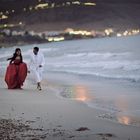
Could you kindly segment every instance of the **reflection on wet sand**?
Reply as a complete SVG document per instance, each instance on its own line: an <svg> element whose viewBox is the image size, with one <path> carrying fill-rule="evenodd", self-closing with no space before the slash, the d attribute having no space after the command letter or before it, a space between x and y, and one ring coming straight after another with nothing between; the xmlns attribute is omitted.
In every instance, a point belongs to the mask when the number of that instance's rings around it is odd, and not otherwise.
<svg viewBox="0 0 140 140"><path fill-rule="evenodd" d="M86 101L90 100L88 89L87 87L79 85L76 85L74 88L75 95L75 99L81 101Z"/></svg>
<svg viewBox="0 0 140 140"><path fill-rule="evenodd" d="M124 116L126 115L119 115L121 116L117 116L118 122L125 125L130 125L140 127L140 117L138 116L130 116L132 115L128 116L130 115Z"/></svg>
<svg viewBox="0 0 140 140"><path fill-rule="evenodd" d="M119 110L121 110L121 112L127 112L128 110L128 100L126 96L124 97L122 96L116 100L116 105ZM129 117L125 115L120 115L122 116L117 115L117 119L119 123L123 124L128 125L130 124L131 118L129 118Z"/></svg>
<svg viewBox="0 0 140 140"><path fill-rule="evenodd" d="M131 109L128 101L130 100L125 96L121 96L115 99L116 100L111 100L112 101L111 104L109 99L108 101L108 98L103 98L95 97L93 93L93 91L91 95L90 90L87 86L81 85L76 85L70 88L72 92L70 92L73 99L80 101L87 103L86 102L90 103L89 102L93 103L93 106L91 107L98 107L98 105L100 110L100 108L103 109L105 111L104 114L101 114L100 117L106 119L104 118L109 119L113 121L117 121L119 123L126 125L140 126L140 118L135 116L131 116L134 114L130 114L127 112L131 111Z"/></svg>
<svg viewBox="0 0 140 140"><path fill-rule="evenodd" d="M133 116L132 118L132 114L129 114L128 111L129 112L132 110L128 107L130 106L128 100L129 102L129 98L126 96L122 96L116 100L116 106L120 111L121 109L121 112L117 112L117 116L116 114L117 120L118 122L125 125L131 125L140 126L140 118L137 118ZM127 116L126 113L128 113Z"/></svg>
<svg viewBox="0 0 140 140"><path fill-rule="evenodd" d="M128 125L131 123L131 119L127 116L118 116L117 118L119 123L123 124Z"/></svg>
<svg viewBox="0 0 140 140"><path fill-rule="evenodd" d="M128 110L128 103L126 97L124 97L120 96L122 97L116 99L116 107L120 110L121 110L122 113L124 110L124 112ZM117 121L122 124L129 125L130 123L130 118L125 115L126 116L123 115L119 116L118 114L117 117Z"/></svg>
<svg viewBox="0 0 140 140"><path fill-rule="evenodd" d="M92 98L89 94L89 90L88 87L81 85L76 85L73 87L74 91L74 97L76 100L84 102L89 101L95 99L95 96L94 98L92 93ZM123 110L124 112L127 111L128 111L128 103L126 98L120 98L118 99L117 99L115 103L117 105L115 105L117 108L117 110L121 110L123 114ZM117 121L122 124L129 125L133 122L132 121L131 117L130 117L126 115L121 114L121 115L117 113L121 113L116 111L115 115L116 114L114 117L118 120Z"/></svg>

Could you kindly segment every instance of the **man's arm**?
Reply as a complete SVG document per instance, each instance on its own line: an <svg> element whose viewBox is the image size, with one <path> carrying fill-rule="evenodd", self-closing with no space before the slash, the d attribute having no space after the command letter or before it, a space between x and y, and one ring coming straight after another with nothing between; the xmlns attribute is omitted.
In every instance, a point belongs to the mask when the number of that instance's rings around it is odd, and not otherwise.
<svg viewBox="0 0 140 140"><path fill-rule="evenodd" d="M30 73L31 66L33 62L32 56L30 56L30 59L28 65L27 64L28 69L28 73Z"/></svg>
<svg viewBox="0 0 140 140"><path fill-rule="evenodd" d="M39 67L43 67L45 64L45 59L43 54L41 54L41 61L42 61L40 66L39 64Z"/></svg>

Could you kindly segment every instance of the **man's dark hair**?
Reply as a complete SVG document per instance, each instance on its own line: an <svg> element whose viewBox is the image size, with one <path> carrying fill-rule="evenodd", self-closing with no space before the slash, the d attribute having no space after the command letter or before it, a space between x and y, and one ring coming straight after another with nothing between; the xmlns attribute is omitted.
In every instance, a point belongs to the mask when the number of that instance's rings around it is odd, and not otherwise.
<svg viewBox="0 0 140 140"><path fill-rule="evenodd" d="M38 47L34 47L34 51L35 49L38 53L39 49Z"/></svg>

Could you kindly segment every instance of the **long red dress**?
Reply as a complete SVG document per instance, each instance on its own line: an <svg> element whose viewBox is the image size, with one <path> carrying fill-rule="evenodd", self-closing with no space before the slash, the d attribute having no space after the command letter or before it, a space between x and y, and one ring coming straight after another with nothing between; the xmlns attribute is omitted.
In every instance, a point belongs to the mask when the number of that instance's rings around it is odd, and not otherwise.
<svg viewBox="0 0 140 140"><path fill-rule="evenodd" d="M20 89L24 82L27 75L27 67L26 63L22 62L21 64L20 60L14 60L14 62L10 64L9 65L7 68L5 78L5 82L7 83L8 89Z"/></svg>

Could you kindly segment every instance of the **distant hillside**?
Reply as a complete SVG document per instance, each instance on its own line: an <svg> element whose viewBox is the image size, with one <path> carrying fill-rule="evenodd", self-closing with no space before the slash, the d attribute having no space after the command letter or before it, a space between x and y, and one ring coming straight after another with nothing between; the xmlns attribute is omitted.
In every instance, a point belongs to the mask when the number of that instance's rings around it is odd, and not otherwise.
<svg viewBox="0 0 140 140"><path fill-rule="evenodd" d="M67 7L63 7L53 8L43 10L28 12L18 12L18 14L13 14L7 21L8 23L15 22L15 23L21 21L26 24L25 28L29 29L40 30L54 30L68 28L68 27L75 28L95 29L113 28L117 29L132 28L140 28L140 20L139 16L140 12L140 1L138 0L80 0L83 1L89 1L96 2L97 6L90 6L72 5ZM35 5L37 1L38 0L27 0L29 1L20 0L21 4L16 8L20 10L20 8L18 7L25 5L28 7L31 4ZM60 3L68 1L68 0L47 0L45 1L51 2L55 2ZM9 1L14 1L19 2L19 0L0 0L4 2Z"/></svg>

